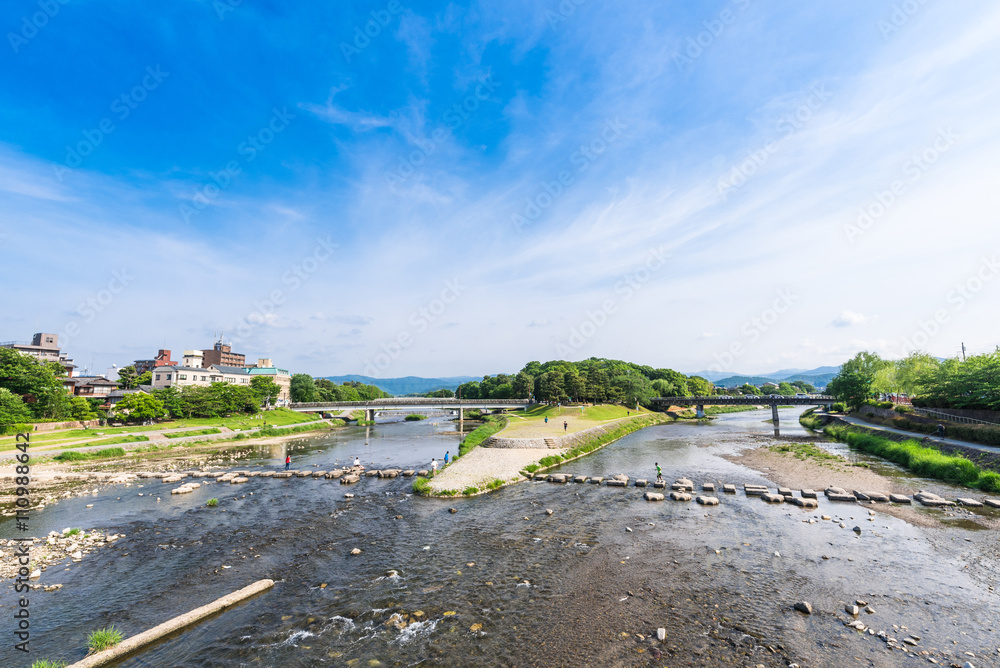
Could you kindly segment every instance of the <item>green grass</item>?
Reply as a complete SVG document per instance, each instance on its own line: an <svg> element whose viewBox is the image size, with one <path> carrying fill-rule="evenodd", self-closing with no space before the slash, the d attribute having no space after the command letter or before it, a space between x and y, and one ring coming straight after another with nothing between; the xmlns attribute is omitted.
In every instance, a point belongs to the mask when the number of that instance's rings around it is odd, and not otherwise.
<svg viewBox="0 0 1000 668"><path fill-rule="evenodd" d="M881 457L897 464L915 474L993 493L1000 492L1000 474L984 470L972 461L962 457L947 455L933 448L926 447L914 440L898 442L882 437L861 433L842 426L828 426L825 430L826 434L861 451Z"/></svg>
<svg viewBox="0 0 1000 668"><path fill-rule="evenodd" d="M115 646L119 644L124 638L123 634L116 627L112 626L89 633L87 644L89 649L93 654Z"/></svg>
<svg viewBox="0 0 1000 668"><path fill-rule="evenodd" d="M489 416L487 422L474 430L463 440L459 446L459 456L463 456L467 454L474 448L493 435L505 428L508 423L508 418L503 416Z"/></svg>
<svg viewBox="0 0 1000 668"><path fill-rule="evenodd" d="M42 659L34 661L31 665L31 668L65 668L68 664L64 661L53 661Z"/></svg>
<svg viewBox="0 0 1000 668"><path fill-rule="evenodd" d="M556 454L544 457L538 463L527 466L523 469L531 473L542 468L547 468L572 459L582 456L637 430L667 421L669 418L659 413L646 412L616 424L613 428L605 432L588 435L583 442L562 455Z"/></svg>
<svg viewBox="0 0 1000 668"><path fill-rule="evenodd" d="M194 436L222 433L220 429L212 427L198 430L193 430L163 434L166 438L170 439Z"/></svg>
<svg viewBox="0 0 1000 668"><path fill-rule="evenodd" d="M79 528L73 528L63 534L66 536L73 536L78 535L82 533L82 530Z"/></svg>
<svg viewBox="0 0 1000 668"><path fill-rule="evenodd" d="M537 463L533 463L526 466L524 470L528 472L529 473L533 473L542 467Z"/></svg>
<svg viewBox="0 0 1000 668"><path fill-rule="evenodd" d="M474 486L468 486L462 493L466 496L471 496L476 494L480 491L478 487Z"/></svg>
<svg viewBox="0 0 1000 668"><path fill-rule="evenodd" d="M125 450L120 447L114 447L110 448L106 448L96 451L81 452L77 451L71 451L63 452L53 457L53 461L66 462L84 461L98 459L116 458L126 456Z"/></svg>
<svg viewBox="0 0 1000 668"><path fill-rule="evenodd" d="M813 444L807 443L795 443L791 444L783 444L770 446L769 450L773 452L790 454L799 460L812 459L822 461L830 461L845 462L846 460L838 455L833 454Z"/></svg>
<svg viewBox="0 0 1000 668"><path fill-rule="evenodd" d="M206 506L211 507L216 507L218 504L218 499L216 498L211 498L213 499L209 499L206 503Z"/></svg>
<svg viewBox="0 0 1000 668"><path fill-rule="evenodd" d="M428 495L432 493L430 485L430 479L423 477L417 477L413 483L411 488L414 493L420 495Z"/></svg>
<svg viewBox="0 0 1000 668"><path fill-rule="evenodd" d="M491 490L495 490L501 487L505 484L504 480L497 478L487 483L486 487Z"/></svg>
<svg viewBox="0 0 1000 668"><path fill-rule="evenodd" d="M422 420L427 419L427 415L415 414L410 414L403 418L407 421L418 421Z"/></svg>

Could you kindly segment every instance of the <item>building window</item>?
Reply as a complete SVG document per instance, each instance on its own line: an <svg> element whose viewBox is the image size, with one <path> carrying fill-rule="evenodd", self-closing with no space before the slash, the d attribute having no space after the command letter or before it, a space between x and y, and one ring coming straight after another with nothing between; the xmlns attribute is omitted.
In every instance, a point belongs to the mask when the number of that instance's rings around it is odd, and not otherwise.
<svg viewBox="0 0 1000 668"><path fill-rule="evenodd" d="M155 376L155 380L160 380L160 374L156 374Z"/></svg>
<svg viewBox="0 0 1000 668"><path fill-rule="evenodd" d="M166 380L171 380L171 378L172 374L166 374Z"/></svg>
<svg viewBox="0 0 1000 668"><path fill-rule="evenodd" d="M178 380L187 380L187 375L185 374L178 374Z"/></svg>
<svg viewBox="0 0 1000 668"><path fill-rule="evenodd" d="M202 377L201 375L201 380L204 381L208 380L207 379L207 377L203 375Z"/></svg>

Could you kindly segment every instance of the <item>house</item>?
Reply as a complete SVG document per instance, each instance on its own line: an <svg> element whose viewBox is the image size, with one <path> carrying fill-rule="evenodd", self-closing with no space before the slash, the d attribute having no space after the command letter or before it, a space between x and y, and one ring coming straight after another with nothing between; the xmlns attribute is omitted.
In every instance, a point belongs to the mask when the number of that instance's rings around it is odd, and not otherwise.
<svg viewBox="0 0 1000 668"><path fill-rule="evenodd" d="M271 359L260 358L255 366L246 367L246 371L252 376L262 375L270 377L280 388L276 402L277 406L287 406L290 401L290 390L291 376L288 370L278 368L274 366Z"/></svg>
<svg viewBox="0 0 1000 668"><path fill-rule="evenodd" d="M135 388L127 389L118 389L114 390L107 395L107 403L109 407L112 407L127 395L139 392L150 394L152 389L152 385L140 385Z"/></svg>
<svg viewBox="0 0 1000 668"><path fill-rule="evenodd" d="M206 368L179 366L169 366L157 367L152 374L152 389L159 389L170 387L180 387L192 385L199 386L208 386L214 383L219 382L237 385L250 385L250 376L244 367L217 366L213 365Z"/></svg>
<svg viewBox="0 0 1000 668"><path fill-rule="evenodd" d="M65 379L64 385L71 391L73 395L88 398L105 398L117 388L117 383L108 379L103 376L79 376Z"/></svg>
<svg viewBox="0 0 1000 668"><path fill-rule="evenodd" d="M152 372L155 368L163 366L172 366L177 363L170 359L171 355L171 350L160 349L156 357L151 360L134 360L133 365L136 371L137 375L141 375L147 371Z"/></svg>
<svg viewBox="0 0 1000 668"><path fill-rule="evenodd" d="M66 354L61 352L58 343L58 335L50 333L35 333L31 342L24 342L12 341L0 343L0 347L9 348L34 357L40 361L53 362L60 364L68 377L72 377L75 366L72 359L67 358Z"/></svg>

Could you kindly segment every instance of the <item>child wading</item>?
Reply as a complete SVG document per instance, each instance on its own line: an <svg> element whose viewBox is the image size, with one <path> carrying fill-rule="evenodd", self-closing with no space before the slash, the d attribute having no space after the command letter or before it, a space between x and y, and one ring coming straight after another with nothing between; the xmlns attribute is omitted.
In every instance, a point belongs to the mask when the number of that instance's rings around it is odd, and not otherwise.
<svg viewBox="0 0 1000 668"><path fill-rule="evenodd" d="M291 459L290 454L286 454L285 466L285 470L288 470L290 467Z"/></svg>

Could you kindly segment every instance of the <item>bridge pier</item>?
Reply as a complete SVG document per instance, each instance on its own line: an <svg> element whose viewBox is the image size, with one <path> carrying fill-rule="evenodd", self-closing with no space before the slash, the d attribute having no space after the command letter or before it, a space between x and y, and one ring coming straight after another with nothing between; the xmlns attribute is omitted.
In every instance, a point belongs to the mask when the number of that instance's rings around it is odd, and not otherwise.
<svg viewBox="0 0 1000 668"><path fill-rule="evenodd" d="M370 422L374 422L375 418L375 409L367 409L365 410L366 416L366 420Z"/></svg>
<svg viewBox="0 0 1000 668"><path fill-rule="evenodd" d="M704 408L704 404L697 404L696 407L696 417L699 418L704 418L705 416Z"/></svg>
<svg viewBox="0 0 1000 668"><path fill-rule="evenodd" d="M459 433L460 435L464 434L464 409L460 406L458 407L459 429Z"/></svg>

